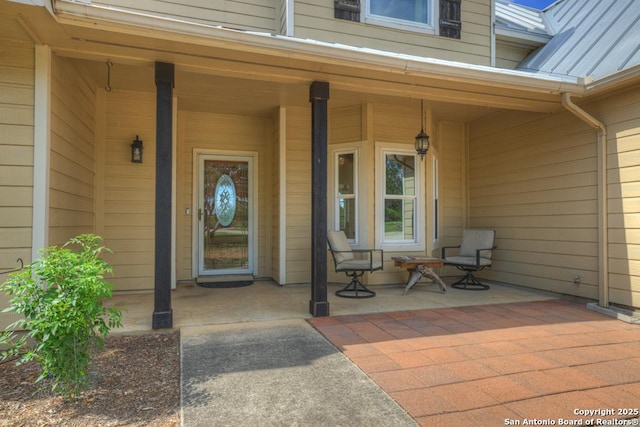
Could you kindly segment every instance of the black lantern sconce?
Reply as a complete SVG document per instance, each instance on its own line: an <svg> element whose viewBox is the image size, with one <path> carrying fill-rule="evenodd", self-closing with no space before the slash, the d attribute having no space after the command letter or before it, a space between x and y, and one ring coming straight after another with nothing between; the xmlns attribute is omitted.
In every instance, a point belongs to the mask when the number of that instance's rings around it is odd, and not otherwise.
<svg viewBox="0 0 640 427"><path fill-rule="evenodd" d="M136 134L136 138L131 145L131 162L134 163L142 163L143 161L143 141L138 139L140 138Z"/></svg>
<svg viewBox="0 0 640 427"><path fill-rule="evenodd" d="M427 152L430 144L429 137L424 131L424 116L423 105L423 101L421 98L421 130L417 136L416 134L415 141L415 148L417 153L422 161Z"/></svg>

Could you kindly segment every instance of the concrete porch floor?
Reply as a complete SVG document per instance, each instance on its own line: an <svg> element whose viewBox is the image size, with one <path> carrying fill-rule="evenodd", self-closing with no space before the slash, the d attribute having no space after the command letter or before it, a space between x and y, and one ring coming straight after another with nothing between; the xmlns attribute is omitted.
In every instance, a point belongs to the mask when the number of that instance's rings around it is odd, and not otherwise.
<svg viewBox="0 0 640 427"><path fill-rule="evenodd" d="M234 288L205 288L190 284L179 285L172 292L173 326L177 329L187 326L224 324L246 322L309 318L310 284L301 284L281 286L271 281L257 281L250 286ZM446 293L442 294L434 283L418 283L403 297L403 284L372 286L377 293L376 297L364 299L351 299L336 297L333 293L345 285L329 283L328 296L331 315L367 314L408 310L547 300L560 298L557 294L492 283L489 291L477 291L461 290L449 287ZM138 294L117 294L106 305L123 308L123 327L112 332L119 333L150 330L154 303L154 293Z"/></svg>

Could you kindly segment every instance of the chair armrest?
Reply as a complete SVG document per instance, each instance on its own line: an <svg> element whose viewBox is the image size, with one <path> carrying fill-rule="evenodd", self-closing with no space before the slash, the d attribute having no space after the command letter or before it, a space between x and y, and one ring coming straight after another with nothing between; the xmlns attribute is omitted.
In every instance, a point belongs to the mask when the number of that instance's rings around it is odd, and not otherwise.
<svg viewBox="0 0 640 427"><path fill-rule="evenodd" d="M493 250L497 248L497 246L494 246L490 248L486 248L476 249L476 266L480 267L480 255L481 251L489 250Z"/></svg>
<svg viewBox="0 0 640 427"><path fill-rule="evenodd" d="M368 254L369 266L371 271L373 271L373 267L374 257L375 255L379 255L381 267L381 271L383 268L384 263L383 256L383 250L381 249L353 249L351 252L355 253Z"/></svg>
<svg viewBox="0 0 640 427"><path fill-rule="evenodd" d="M445 259L445 250L447 249L456 248L460 248L461 246L462 245L459 245L455 246L451 246L441 247L441 258L444 259Z"/></svg>

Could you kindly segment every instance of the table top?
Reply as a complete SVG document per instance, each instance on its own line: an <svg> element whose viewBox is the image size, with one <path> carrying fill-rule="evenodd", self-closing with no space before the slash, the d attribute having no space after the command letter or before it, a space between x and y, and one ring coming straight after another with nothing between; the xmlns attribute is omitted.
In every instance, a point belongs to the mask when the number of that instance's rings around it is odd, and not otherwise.
<svg viewBox="0 0 640 427"><path fill-rule="evenodd" d="M396 266L405 267L405 268L414 267L420 265L425 265L429 267L439 267L443 266L444 260L439 258L419 256L402 256L398 257L392 257L392 260L394 260Z"/></svg>

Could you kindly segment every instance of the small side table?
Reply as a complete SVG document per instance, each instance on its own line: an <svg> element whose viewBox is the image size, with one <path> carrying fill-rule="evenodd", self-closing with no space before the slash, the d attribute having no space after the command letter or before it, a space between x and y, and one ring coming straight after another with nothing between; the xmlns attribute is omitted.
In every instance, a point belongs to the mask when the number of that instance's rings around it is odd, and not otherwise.
<svg viewBox="0 0 640 427"><path fill-rule="evenodd" d="M432 280L438 284L442 292L446 292L446 285L442 280L431 268L441 268L444 264L444 260L439 258L408 256L402 256L400 257L392 257L395 263L395 266L407 269L409 272L409 276L403 295L405 295L421 278L426 277Z"/></svg>

